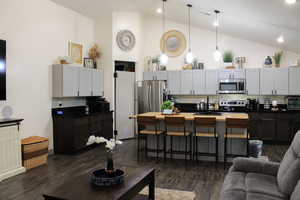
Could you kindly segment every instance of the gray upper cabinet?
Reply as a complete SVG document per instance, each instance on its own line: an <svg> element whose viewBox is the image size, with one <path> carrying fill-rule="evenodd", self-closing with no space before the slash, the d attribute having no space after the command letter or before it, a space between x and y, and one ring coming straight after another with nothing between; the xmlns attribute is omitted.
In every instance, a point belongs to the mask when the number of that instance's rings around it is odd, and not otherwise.
<svg viewBox="0 0 300 200"><path fill-rule="evenodd" d="M274 72L274 90L275 95L289 95L289 72L288 68L282 68L278 69L275 69Z"/></svg>
<svg viewBox="0 0 300 200"><path fill-rule="evenodd" d="M104 87L103 76L103 72L100 70L80 67L76 66L63 65L57 64L59 65L53 65L53 97L59 98L66 97L76 97L81 96L79 97L92 96L103 96Z"/></svg>
<svg viewBox="0 0 300 200"><path fill-rule="evenodd" d="M79 67L74 66L60 65L53 65L52 71L53 75L52 85L53 89L53 97L73 97L78 96L79 80Z"/></svg>
<svg viewBox="0 0 300 200"><path fill-rule="evenodd" d="M180 94L181 86L181 72L179 71L168 71L167 74L167 81L168 93L171 94Z"/></svg>
<svg viewBox="0 0 300 200"><path fill-rule="evenodd" d="M218 70L205 70L205 94L208 95L216 95L218 92Z"/></svg>
<svg viewBox="0 0 300 200"><path fill-rule="evenodd" d="M104 75L102 70L93 69L92 72L92 96L104 96Z"/></svg>
<svg viewBox="0 0 300 200"><path fill-rule="evenodd" d="M246 69L246 90L248 95L259 95L260 93L260 80L259 76L260 78L260 69Z"/></svg>
<svg viewBox="0 0 300 200"><path fill-rule="evenodd" d="M288 95L289 91L289 73L288 68L282 68L280 69L261 69L260 76L260 94L263 95Z"/></svg>
<svg viewBox="0 0 300 200"><path fill-rule="evenodd" d="M300 68L290 68L289 71L289 95L300 95L300 86L299 82L300 72Z"/></svg>
<svg viewBox="0 0 300 200"><path fill-rule="evenodd" d="M185 71L181 71L181 87L180 94L184 95L193 94L194 94L193 85L193 71L187 70Z"/></svg>
<svg viewBox="0 0 300 200"><path fill-rule="evenodd" d="M260 94L263 95L273 95L274 93L274 84L273 69L261 69L260 74Z"/></svg>
<svg viewBox="0 0 300 200"><path fill-rule="evenodd" d="M192 73L193 89L194 94L199 95L205 94L205 71L203 70L194 70Z"/></svg>
<svg viewBox="0 0 300 200"><path fill-rule="evenodd" d="M153 72L144 72L143 75L143 80L163 80L163 81L167 80L167 71L157 71Z"/></svg>
<svg viewBox="0 0 300 200"><path fill-rule="evenodd" d="M88 96L92 96L92 69L88 68L82 68L79 73L79 96L84 97Z"/></svg>

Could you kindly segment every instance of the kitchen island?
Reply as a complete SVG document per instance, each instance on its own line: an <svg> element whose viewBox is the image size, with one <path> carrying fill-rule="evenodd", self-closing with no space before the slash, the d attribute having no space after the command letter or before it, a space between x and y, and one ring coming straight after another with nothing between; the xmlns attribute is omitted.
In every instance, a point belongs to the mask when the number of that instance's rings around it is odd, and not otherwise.
<svg viewBox="0 0 300 200"><path fill-rule="evenodd" d="M223 157L224 147L224 137L226 129L225 124L227 118L249 119L248 114L244 113L220 113L219 115L215 114L211 114L207 115L206 114L184 113L180 113L173 115L167 115L169 116L180 117L184 117L186 121L186 130L193 133L193 120L197 117L212 117L216 118L217 124L216 129L219 139L219 160L222 161L224 156ZM246 155L247 143L245 139L229 139L227 144L228 146L228 153L233 154ZM214 138L199 138L198 143L198 151L203 152L215 153L215 143ZM141 114L137 116L155 116L160 122L159 130L165 130L164 118L167 116L159 112L150 112ZM185 143L183 138L179 137L174 137L173 148L179 151L184 151ZM152 149L156 149L156 141L154 136L148 136L148 148ZM208 157L202 156L204 157L199 157L199 160L205 160L212 161L215 159L212 157ZM232 133L240 133L246 130L232 130ZM185 157L182 155L174 155L174 158L178 158L180 159ZM129 117L132 119L136 119L137 115ZM160 148L163 149L163 144L160 144ZM148 153L151 157L151 155L155 156L155 154ZM170 141L167 139L167 147ZM147 127L148 130L154 127ZM207 127L206 130L202 130L208 132ZM160 154L161 158L164 154ZM251 138L251 132L250 135Z"/></svg>

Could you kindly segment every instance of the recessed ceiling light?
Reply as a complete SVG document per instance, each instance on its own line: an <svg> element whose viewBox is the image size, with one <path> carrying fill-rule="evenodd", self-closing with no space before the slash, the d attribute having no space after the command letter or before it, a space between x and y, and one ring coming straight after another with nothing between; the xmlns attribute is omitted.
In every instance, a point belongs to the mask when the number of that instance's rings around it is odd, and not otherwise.
<svg viewBox="0 0 300 200"><path fill-rule="evenodd" d="M163 12L162 8L157 8L156 11L159 15L160 14Z"/></svg>
<svg viewBox="0 0 300 200"><path fill-rule="evenodd" d="M284 1L288 4L294 4L298 1L296 0L286 0Z"/></svg>
<svg viewBox="0 0 300 200"><path fill-rule="evenodd" d="M277 40L278 43L284 43L285 41L284 37L282 35L278 37Z"/></svg>

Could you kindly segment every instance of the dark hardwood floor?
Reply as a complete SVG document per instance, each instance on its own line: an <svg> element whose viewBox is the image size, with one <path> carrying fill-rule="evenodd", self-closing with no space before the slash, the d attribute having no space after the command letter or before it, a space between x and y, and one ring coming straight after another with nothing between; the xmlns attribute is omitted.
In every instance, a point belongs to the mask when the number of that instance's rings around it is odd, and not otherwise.
<svg viewBox="0 0 300 200"><path fill-rule="evenodd" d="M130 140L118 147L118 151L115 156L115 163L116 167L121 166L128 166L132 167L143 166L152 166L156 168L156 187L190 191L195 191L196 195L196 199L203 200L217 200L225 176L228 171L223 169L223 165L215 166L215 164L207 162L191 163L185 164L184 160L167 161L166 164L162 161L157 164L154 159L143 159L137 162L136 155L136 144L134 140ZM72 156L58 155L53 155L49 157L48 164L29 171L26 173L6 180L0 183L0 200L38 200L43 199L42 195L45 191L50 190L60 185L66 180L72 179L81 174L87 174L94 169L105 167L106 157L104 146L101 146L77 155ZM269 145L264 148L264 154L268 156L273 161L280 161L288 146L279 146Z"/></svg>

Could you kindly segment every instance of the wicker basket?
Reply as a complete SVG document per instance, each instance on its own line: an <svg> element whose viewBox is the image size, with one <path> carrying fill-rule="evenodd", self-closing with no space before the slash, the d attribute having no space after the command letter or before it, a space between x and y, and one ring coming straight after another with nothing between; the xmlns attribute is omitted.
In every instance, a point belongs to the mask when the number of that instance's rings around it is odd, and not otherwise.
<svg viewBox="0 0 300 200"><path fill-rule="evenodd" d="M34 136L32 137L26 138L22 140L22 152L23 166L27 169L31 169L47 163L48 153L48 147L49 141L48 143L48 138Z"/></svg>

